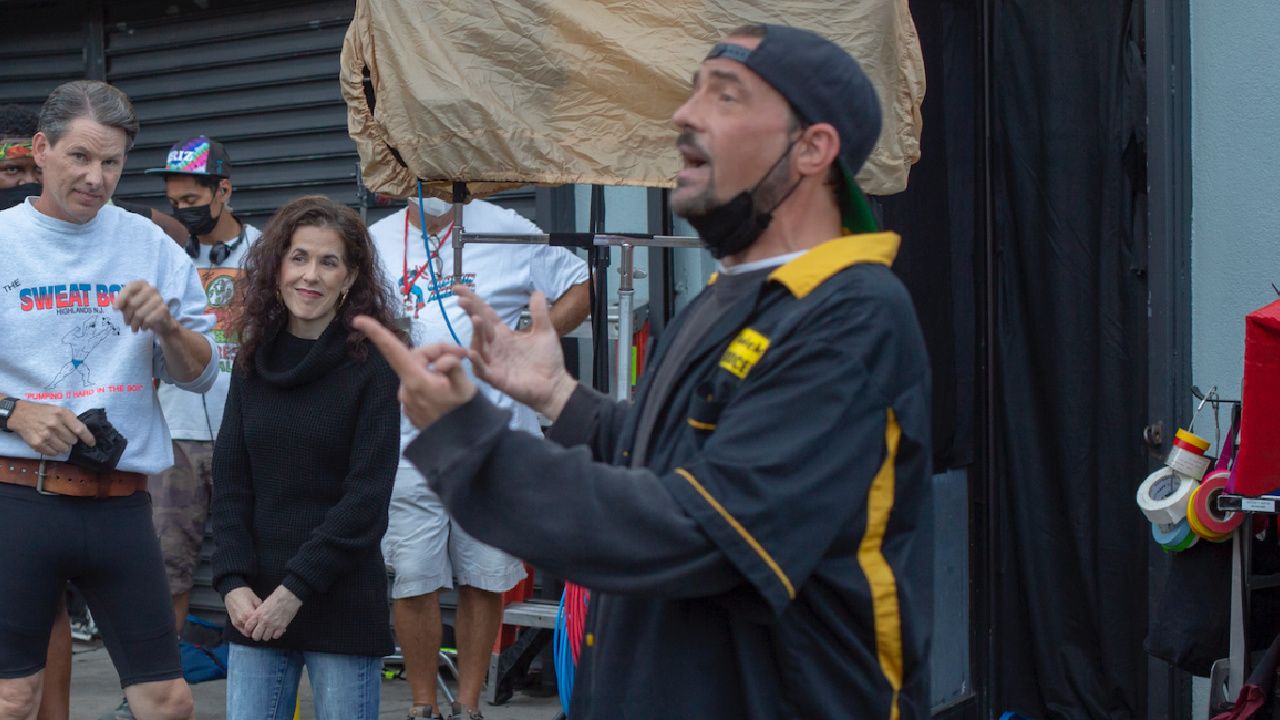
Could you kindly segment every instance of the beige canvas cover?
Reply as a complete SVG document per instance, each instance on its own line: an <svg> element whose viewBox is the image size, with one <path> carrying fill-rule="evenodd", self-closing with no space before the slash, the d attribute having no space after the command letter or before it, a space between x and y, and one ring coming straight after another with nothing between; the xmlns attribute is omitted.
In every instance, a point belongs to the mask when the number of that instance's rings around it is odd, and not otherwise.
<svg viewBox="0 0 1280 720"><path fill-rule="evenodd" d="M358 148L365 182L375 191L401 197L416 193L416 178L430 179L429 192L446 198L451 181L466 181L473 196L484 196L510 185L578 183L671 187L679 164L671 115L689 93L692 74L713 43L731 29L747 23L781 23L817 30L849 50L862 64L882 98L884 124L880 140L857 180L867 194L888 195L905 189L910 167L918 158L926 72L907 0L841 0L837 2L704 0L357 0L356 14L346 36L341 61L341 85L348 108L349 131ZM375 106L371 113L364 83L367 70Z"/></svg>

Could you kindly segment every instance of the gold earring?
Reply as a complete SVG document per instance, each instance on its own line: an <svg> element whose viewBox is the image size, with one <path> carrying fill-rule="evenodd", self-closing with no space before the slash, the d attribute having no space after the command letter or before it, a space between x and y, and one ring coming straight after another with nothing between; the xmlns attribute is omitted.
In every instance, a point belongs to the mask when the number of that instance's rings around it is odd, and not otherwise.
<svg viewBox="0 0 1280 720"><path fill-rule="evenodd" d="M338 303L337 302L337 307L341 307L344 303L349 292L345 290L341 292Z"/></svg>

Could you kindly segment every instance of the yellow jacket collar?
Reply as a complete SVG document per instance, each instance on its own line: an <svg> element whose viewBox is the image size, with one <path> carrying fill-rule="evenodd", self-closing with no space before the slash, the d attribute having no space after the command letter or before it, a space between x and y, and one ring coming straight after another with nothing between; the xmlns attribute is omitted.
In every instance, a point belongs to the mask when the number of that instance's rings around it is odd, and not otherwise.
<svg viewBox="0 0 1280 720"><path fill-rule="evenodd" d="M891 267L899 249L902 238L895 233L883 232L845 236L835 238L813 248L800 257L777 268L769 275L769 279L780 283L789 289L796 298L803 298L840 271L857 264L878 264Z"/></svg>

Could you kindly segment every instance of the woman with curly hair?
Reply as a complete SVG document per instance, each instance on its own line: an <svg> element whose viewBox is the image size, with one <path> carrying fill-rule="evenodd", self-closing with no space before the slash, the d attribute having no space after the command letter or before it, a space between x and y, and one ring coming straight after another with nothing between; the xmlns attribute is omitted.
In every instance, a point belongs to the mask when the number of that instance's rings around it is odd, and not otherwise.
<svg viewBox="0 0 1280 720"><path fill-rule="evenodd" d="M291 719L302 667L308 668L318 718L353 720L378 716L381 658L392 651L385 569L380 550L397 463L399 434L398 379L374 346L350 325L353 318L367 314L389 324L393 319L391 299L366 228L354 211L323 196L306 196L290 202L273 217L245 260L245 294L234 326L241 340L223 422L214 450L214 586L224 598L231 624L226 716L231 720Z"/></svg>

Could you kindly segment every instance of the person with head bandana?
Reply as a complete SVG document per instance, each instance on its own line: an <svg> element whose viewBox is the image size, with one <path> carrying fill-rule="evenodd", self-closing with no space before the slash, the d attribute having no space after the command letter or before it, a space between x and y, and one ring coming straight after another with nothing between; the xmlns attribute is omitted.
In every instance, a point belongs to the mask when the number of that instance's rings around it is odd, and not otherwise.
<svg viewBox="0 0 1280 720"><path fill-rule="evenodd" d="M443 344L409 350L372 321L360 321L401 376L404 411L421 432L405 451L460 524L472 535L592 591L569 713L573 720L671 718L924 720L929 717L929 649L932 585L929 363L909 294L890 268L899 245L898 235L880 231L854 179L880 134L882 108L866 75L847 52L814 32L774 25L739 28L714 47L695 73L691 95L674 114L682 160L671 205L696 228L722 270L665 329L630 405L597 394L569 377L545 312L535 299L531 332L511 332L475 294L457 289L475 327L470 351ZM470 360L476 375L554 420L547 440L507 430L507 414L477 392L463 363Z"/></svg>
<svg viewBox="0 0 1280 720"><path fill-rule="evenodd" d="M37 130L38 116L36 111L14 104L0 106L0 210L19 204L29 197L41 195L40 170L36 164L32 149L32 139ZM114 201L117 206L150 219L176 241L181 242L185 237L185 232L177 220L171 216L143 205Z"/></svg>
<svg viewBox="0 0 1280 720"><path fill-rule="evenodd" d="M13 104L0 106L0 209L17 204L28 196L40 195L39 171L32 153L32 137L36 131L38 116L34 111Z"/></svg>

